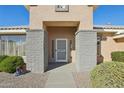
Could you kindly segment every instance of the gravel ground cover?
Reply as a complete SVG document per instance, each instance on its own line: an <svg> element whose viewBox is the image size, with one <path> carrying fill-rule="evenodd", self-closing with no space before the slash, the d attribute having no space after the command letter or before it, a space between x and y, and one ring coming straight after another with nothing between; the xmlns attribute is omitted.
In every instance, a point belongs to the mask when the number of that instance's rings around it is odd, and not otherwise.
<svg viewBox="0 0 124 93"><path fill-rule="evenodd" d="M16 78L14 74L10 74L2 72L0 72L0 88L44 88L45 86L45 84L47 80L48 73L40 74L30 73L32 72L28 73L27 73L23 75L17 77Z"/></svg>

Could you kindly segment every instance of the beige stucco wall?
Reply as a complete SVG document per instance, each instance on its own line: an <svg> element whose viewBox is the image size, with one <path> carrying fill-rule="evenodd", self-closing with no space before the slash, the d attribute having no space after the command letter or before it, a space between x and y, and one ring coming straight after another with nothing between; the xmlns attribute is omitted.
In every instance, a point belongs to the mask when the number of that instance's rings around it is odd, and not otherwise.
<svg viewBox="0 0 124 93"><path fill-rule="evenodd" d="M51 61L55 62L54 59L53 57L52 59L52 41L53 39L55 43L56 38L64 38L68 39L68 44L70 44L70 39L72 42L72 48L70 52L69 53L71 54L68 55L69 57L68 56L69 60L72 55L72 61L73 63L75 59L74 58L75 44L75 36L76 28L74 27L49 27L47 28L48 34L48 38L49 46L48 44L49 48L48 47L49 51L49 62L53 62ZM69 47L70 49L70 45L68 45L68 50L70 50Z"/></svg>
<svg viewBox="0 0 124 93"><path fill-rule="evenodd" d="M121 41L123 40L123 42L120 42L113 39L113 38L112 34L104 34L102 35L106 37L106 40L101 41L101 54L103 55L104 59L104 61L111 61L111 52L114 51L124 51L124 39L120 39L122 40Z"/></svg>
<svg viewBox="0 0 124 93"><path fill-rule="evenodd" d="M53 5L40 5L36 6L31 6L30 9L30 29L43 29L43 21L78 21L80 22L79 29L80 30L89 30L93 29L93 8L92 6L82 5L69 5L69 12L55 12L55 6Z"/></svg>

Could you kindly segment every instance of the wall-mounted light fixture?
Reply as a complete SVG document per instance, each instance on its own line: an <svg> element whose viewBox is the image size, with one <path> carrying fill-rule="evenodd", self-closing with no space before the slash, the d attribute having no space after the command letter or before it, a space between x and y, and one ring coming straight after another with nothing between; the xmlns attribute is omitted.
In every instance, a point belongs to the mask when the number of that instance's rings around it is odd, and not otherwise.
<svg viewBox="0 0 124 93"><path fill-rule="evenodd" d="M69 12L69 5L56 5L55 7L55 11L58 12Z"/></svg>

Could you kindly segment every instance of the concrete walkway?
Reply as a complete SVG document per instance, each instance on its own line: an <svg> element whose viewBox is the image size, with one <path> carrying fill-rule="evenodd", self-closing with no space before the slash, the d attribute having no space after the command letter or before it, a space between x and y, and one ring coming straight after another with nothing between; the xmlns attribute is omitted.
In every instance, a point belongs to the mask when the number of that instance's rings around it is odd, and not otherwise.
<svg viewBox="0 0 124 93"><path fill-rule="evenodd" d="M48 79L45 86L47 88L76 88L76 85L73 77L71 73L65 72L59 72L61 73L57 72L53 72L49 74L51 75L48 76Z"/></svg>
<svg viewBox="0 0 124 93"><path fill-rule="evenodd" d="M53 64L49 65L49 67L51 70L48 71L49 75L48 76L48 81L47 79L46 83L45 87L48 88L76 88L76 86L77 88L76 83L73 76L72 72L75 72L76 71L75 68L74 64L70 63L71 64L59 64L62 66L55 66L58 64ZM51 69L52 67L53 69Z"/></svg>

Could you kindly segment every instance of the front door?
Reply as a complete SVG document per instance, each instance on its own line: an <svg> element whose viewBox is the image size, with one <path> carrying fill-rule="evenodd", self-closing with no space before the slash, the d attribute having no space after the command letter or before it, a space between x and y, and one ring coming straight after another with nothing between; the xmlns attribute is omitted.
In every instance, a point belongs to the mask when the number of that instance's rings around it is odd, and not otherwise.
<svg viewBox="0 0 124 93"><path fill-rule="evenodd" d="M56 39L56 62L67 62L67 39Z"/></svg>

